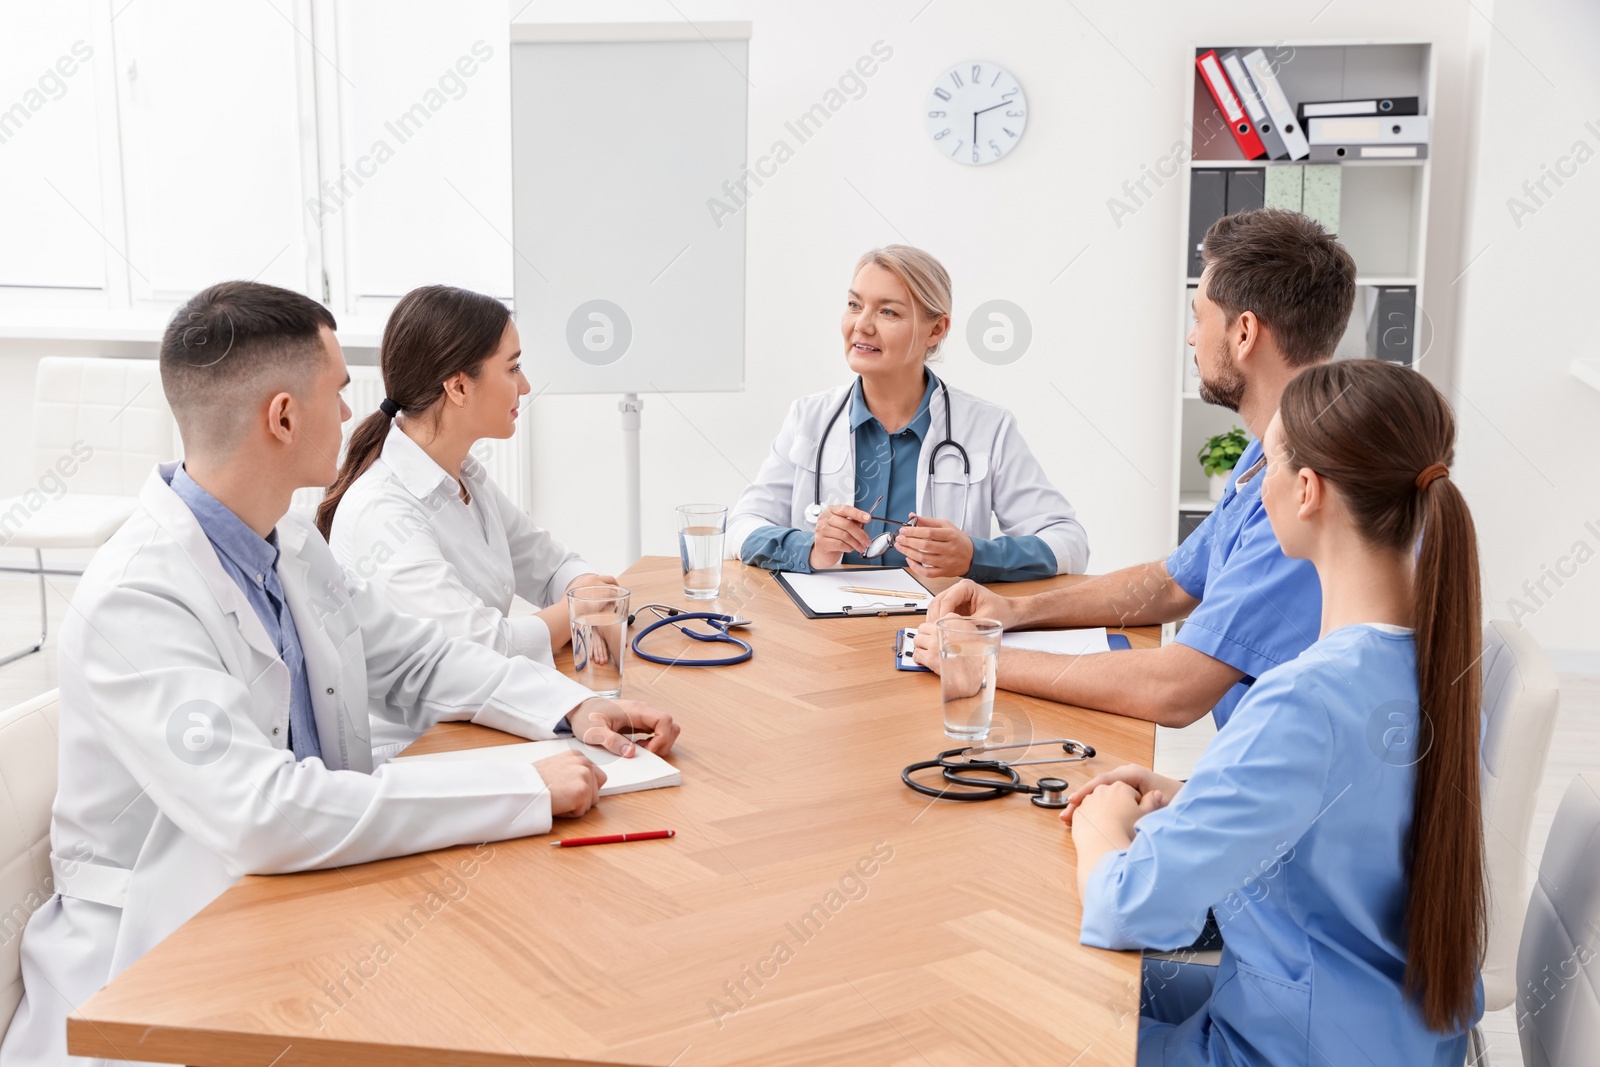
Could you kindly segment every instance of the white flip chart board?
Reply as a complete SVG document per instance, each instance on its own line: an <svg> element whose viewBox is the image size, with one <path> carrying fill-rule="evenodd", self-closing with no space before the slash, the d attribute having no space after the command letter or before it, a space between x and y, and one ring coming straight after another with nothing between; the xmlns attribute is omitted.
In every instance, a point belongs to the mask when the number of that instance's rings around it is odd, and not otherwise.
<svg viewBox="0 0 1600 1067"><path fill-rule="evenodd" d="M744 378L745 210L728 213L726 185L745 176L749 22L679 23L512 23L511 31L514 293L526 369L534 389L562 393L629 393L740 390Z"/></svg>

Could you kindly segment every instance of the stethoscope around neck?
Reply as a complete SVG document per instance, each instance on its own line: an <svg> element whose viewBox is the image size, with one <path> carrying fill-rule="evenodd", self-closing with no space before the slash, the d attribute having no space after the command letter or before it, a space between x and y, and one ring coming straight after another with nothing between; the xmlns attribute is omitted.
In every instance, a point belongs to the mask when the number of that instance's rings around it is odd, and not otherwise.
<svg viewBox="0 0 1600 1067"><path fill-rule="evenodd" d="M830 417L818 442L814 473L814 500L804 511L806 522L814 527L820 518L822 510L822 462L827 439L838 420L850 406L857 388L865 389L859 375L857 381L846 393L843 400ZM949 392L943 381L929 371L929 375L938 386L945 405L946 436L934 446L929 455L928 474L931 479L941 451L947 447L953 448L960 454L968 490L970 489L972 467L967 451L953 436L953 422ZM962 522L964 526L966 498L964 494Z"/></svg>

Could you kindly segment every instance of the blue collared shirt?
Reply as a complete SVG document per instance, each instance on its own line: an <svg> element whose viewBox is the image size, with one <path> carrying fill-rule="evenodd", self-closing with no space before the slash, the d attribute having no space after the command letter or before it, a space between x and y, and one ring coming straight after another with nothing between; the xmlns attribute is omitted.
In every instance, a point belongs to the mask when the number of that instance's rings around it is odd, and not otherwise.
<svg viewBox="0 0 1600 1067"><path fill-rule="evenodd" d="M903 521L915 510L918 460L931 422L931 402L936 386L934 376L925 373L925 391L915 415L906 426L891 434L867 407L859 380L851 390L850 428L855 437L855 506L872 514ZM895 568L906 567L907 561L899 549L891 549L881 557L869 559L858 553L846 553L840 562L845 565L871 565ZM875 521L866 523L866 533L871 537L898 530L892 523Z"/></svg>
<svg viewBox="0 0 1600 1067"><path fill-rule="evenodd" d="M277 648L291 678L290 745L297 760L321 756L320 740L314 717L303 650L276 568L279 555L275 530L270 539L262 539L234 513L193 480L180 463L171 477L171 488L190 509L216 553L221 566L245 596Z"/></svg>
<svg viewBox="0 0 1600 1067"><path fill-rule="evenodd" d="M919 462L931 423L931 402L939 380L925 371L925 392L914 418L904 427L891 435L866 406L859 379L852 388L849 417L855 444L855 507L881 517L902 521L915 512ZM1053 551L1039 536L1003 537L988 539L972 537L973 557L965 576L979 582L1014 581L1054 576L1058 565ZM739 552L743 562L773 569L809 572L814 532L772 525L752 531ZM895 548L872 560L857 553L844 554L841 564L905 568L907 559ZM867 534L872 537L897 528L888 522L867 522Z"/></svg>
<svg viewBox="0 0 1600 1067"><path fill-rule="evenodd" d="M1175 640L1241 671L1246 676L1226 693L1212 711L1220 730L1257 677L1299 655L1317 639L1321 628L1321 587L1314 567L1308 561L1284 556L1260 499L1264 469L1239 486L1232 478L1212 513L1166 560L1168 574L1191 596L1202 601L1181 626ZM1250 442L1234 469L1242 475L1263 457L1260 441Z"/></svg>

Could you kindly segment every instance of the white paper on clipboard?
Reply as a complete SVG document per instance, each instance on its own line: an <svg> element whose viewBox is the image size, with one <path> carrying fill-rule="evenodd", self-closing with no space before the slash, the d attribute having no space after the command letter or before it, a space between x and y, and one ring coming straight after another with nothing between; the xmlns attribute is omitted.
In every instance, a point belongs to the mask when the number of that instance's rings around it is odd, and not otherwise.
<svg viewBox="0 0 1600 1067"><path fill-rule="evenodd" d="M1001 639L1001 647L1045 652L1064 655L1082 655L1110 651L1110 646L1106 627L1076 629L1006 632Z"/></svg>
<svg viewBox="0 0 1600 1067"><path fill-rule="evenodd" d="M832 570L813 573L783 572L784 580L795 595L813 612L820 615L832 615L878 611L904 611L908 609L926 609L934 595L905 569L876 569L864 568L852 570ZM893 591L893 595L847 591L851 588Z"/></svg>

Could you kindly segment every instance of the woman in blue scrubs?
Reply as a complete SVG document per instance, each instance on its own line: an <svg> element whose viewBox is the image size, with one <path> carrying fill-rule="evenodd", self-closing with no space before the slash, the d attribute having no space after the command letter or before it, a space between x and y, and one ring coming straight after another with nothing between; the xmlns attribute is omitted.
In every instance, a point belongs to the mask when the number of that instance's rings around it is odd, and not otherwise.
<svg viewBox="0 0 1600 1067"><path fill-rule="evenodd" d="M1454 423L1446 401L1421 374L1382 362L1354 360L1308 369L1288 386L1266 436L1264 506L1286 555L1312 561L1322 585L1322 636L1306 652L1260 677L1183 784L1132 766L1094 778L1075 793L1066 813L1077 852L1083 943L1108 948L1176 948L1192 943L1213 908L1226 943L1218 967L1147 960L1139 1046L1139 1064L1397 1064L1460 1067L1466 1051L1466 1029L1481 1015L1486 896L1478 806L1480 594L1473 521L1446 468L1453 454Z"/></svg>

